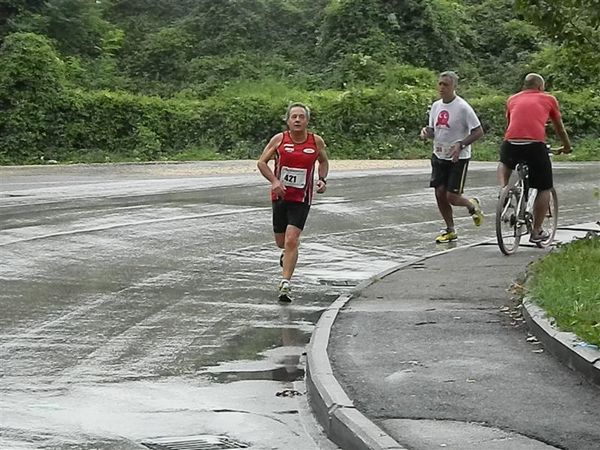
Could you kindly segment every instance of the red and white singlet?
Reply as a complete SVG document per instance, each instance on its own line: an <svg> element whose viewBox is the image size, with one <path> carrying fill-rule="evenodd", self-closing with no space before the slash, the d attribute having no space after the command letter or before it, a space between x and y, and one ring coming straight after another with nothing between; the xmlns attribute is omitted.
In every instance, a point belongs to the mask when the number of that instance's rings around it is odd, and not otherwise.
<svg viewBox="0 0 600 450"><path fill-rule="evenodd" d="M285 185L286 189L284 200L294 202L301 202L311 204L313 195L314 175L315 163L318 157L319 153L313 133L308 133L307 139L302 143L294 143L289 132L285 130L282 141L277 148L275 162L275 176ZM271 197L273 201L277 200L277 196L272 192Z"/></svg>

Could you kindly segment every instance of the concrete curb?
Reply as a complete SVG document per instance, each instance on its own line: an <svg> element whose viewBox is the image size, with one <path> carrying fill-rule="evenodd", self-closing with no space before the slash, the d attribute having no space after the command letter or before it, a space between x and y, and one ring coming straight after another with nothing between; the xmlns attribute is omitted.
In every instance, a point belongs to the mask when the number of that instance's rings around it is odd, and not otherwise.
<svg viewBox="0 0 600 450"><path fill-rule="evenodd" d="M308 394L309 403L329 439L345 450L407 450L379 427L355 408L353 403L334 376L327 351L331 330L340 310L345 307L355 294L381 279L401 269L430 258L461 249L465 249L488 243L487 241L454 248L435 253L409 262L400 264L384 271L357 285L352 294L344 294L340 296L324 311L316 325L311 337L307 351L306 383Z"/></svg>
<svg viewBox="0 0 600 450"><path fill-rule="evenodd" d="M405 449L365 416L357 410L335 377L328 357L327 348L332 326L339 312L353 296L347 294L339 297L321 316L312 334L307 353L306 385L308 392L309 402L319 422L323 427L327 436L343 449L354 450L362 450Z"/></svg>
<svg viewBox="0 0 600 450"><path fill-rule="evenodd" d="M572 370L579 372L590 382L600 386L600 350L592 347L581 346L584 342L573 333L560 331L553 325L554 319L548 317L545 311L533 303L532 298L526 297L522 303L523 307L522 310L523 316L529 329L552 355Z"/></svg>
<svg viewBox="0 0 600 450"><path fill-rule="evenodd" d="M406 449L354 407L353 403L334 376L327 351L331 330L339 312L352 298L355 294L381 279L403 268L452 251L496 243L492 238L477 243L449 249L431 254L406 263L399 264L368 279L356 286L352 294L344 294L337 298L321 316L313 332L307 351L306 383L309 403L329 439L345 450L365 450ZM572 369L581 372L588 380L600 386L600 351L584 347L575 347L582 342L574 334L561 332L555 329L547 318L544 311L526 299L523 303L523 315L529 328L551 353L555 354L562 362ZM582 229L575 226L559 228L584 231L589 228Z"/></svg>

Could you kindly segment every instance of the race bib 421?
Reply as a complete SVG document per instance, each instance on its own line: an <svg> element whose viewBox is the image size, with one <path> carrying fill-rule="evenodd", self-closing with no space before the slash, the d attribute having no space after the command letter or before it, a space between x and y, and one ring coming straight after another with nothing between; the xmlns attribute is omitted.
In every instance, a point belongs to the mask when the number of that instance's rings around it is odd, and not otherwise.
<svg viewBox="0 0 600 450"><path fill-rule="evenodd" d="M297 188L304 188L306 184L307 170L298 168L282 167L281 172L280 179L285 186Z"/></svg>

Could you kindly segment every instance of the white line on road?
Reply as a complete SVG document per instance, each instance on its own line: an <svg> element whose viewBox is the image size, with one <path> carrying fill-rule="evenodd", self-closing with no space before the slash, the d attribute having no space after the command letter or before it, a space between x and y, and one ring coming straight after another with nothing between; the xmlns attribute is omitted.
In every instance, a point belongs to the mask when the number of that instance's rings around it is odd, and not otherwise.
<svg viewBox="0 0 600 450"><path fill-rule="evenodd" d="M0 247L9 245L54 237L94 232L140 225L186 220L190 220L202 218L223 216L241 213L246 213L266 210L270 210L270 207L258 207L256 208L251 208L220 212L200 214L178 216L166 218L144 220L120 223L105 226L66 231L35 236L0 243Z"/></svg>

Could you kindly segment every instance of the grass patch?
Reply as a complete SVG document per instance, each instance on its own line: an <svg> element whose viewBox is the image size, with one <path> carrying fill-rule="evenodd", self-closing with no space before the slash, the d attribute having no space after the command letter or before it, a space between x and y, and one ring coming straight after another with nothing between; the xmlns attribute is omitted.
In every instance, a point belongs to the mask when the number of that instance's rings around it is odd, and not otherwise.
<svg viewBox="0 0 600 450"><path fill-rule="evenodd" d="M600 346L600 291L599 287L600 273L600 237L576 240L570 243L560 247L559 251L554 252L534 264L530 273L532 276L528 285L528 290L534 301L556 320L556 324L561 330L573 332L580 338L588 343Z"/></svg>

